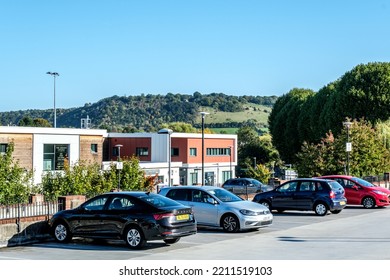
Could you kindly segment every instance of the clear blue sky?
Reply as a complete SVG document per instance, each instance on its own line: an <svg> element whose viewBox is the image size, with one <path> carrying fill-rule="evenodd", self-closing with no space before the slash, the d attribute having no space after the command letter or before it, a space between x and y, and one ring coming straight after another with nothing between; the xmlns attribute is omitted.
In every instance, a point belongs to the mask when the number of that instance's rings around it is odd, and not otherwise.
<svg viewBox="0 0 390 280"><path fill-rule="evenodd" d="M53 108L53 77L45 73L51 71L61 74L56 80L56 108L79 107L114 95L125 96L129 95L178 93L191 94L198 91L204 94L215 92L231 95L281 95L296 87L317 90L340 77L359 64L371 62L390 62L390 2L386 0L355 1L349 0L271 0L223 0L183 0L179 1L167 0L90 0L0 0L0 111Z"/></svg>

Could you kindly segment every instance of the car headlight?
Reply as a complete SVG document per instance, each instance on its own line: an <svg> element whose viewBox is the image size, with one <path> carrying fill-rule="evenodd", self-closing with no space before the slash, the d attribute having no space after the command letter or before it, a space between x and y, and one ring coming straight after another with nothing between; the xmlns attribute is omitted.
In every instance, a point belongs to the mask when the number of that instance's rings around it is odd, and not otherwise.
<svg viewBox="0 0 390 280"><path fill-rule="evenodd" d="M252 211L250 210L242 209L240 210L239 210L241 214L249 216L256 216L258 215L257 212Z"/></svg>
<svg viewBox="0 0 390 280"><path fill-rule="evenodd" d="M383 192L378 190L374 190L375 193L377 194L386 196L387 194Z"/></svg>

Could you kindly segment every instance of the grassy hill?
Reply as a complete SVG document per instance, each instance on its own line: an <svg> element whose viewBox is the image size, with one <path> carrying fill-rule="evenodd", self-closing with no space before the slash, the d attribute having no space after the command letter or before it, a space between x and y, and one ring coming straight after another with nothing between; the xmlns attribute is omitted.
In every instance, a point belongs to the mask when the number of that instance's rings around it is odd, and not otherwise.
<svg viewBox="0 0 390 280"><path fill-rule="evenodd" d="M249 125L260 131L268 128L268 117L277 98L276 96L230 96L220 93L216 93L205 95L198 93L191 95L173 94L169 93L165 95L114 96L103 99L95 103L88 103L81 107L67 109L57 108L57 127L80 127L81 119L88 117L92 123L92 128L98 128L116 132L155 131L164 124L179 122L187 123L197 128L201 128L201 117L199 112L204 111L209 113L205 119L205 123L209 129L219 132L232 133L240 127ZM0 125L22 125L21 121L27 118L47 120L48 125L53 124L53 109L39 110L30 109L23 111L0 112ZM23 123L35 123L27 120Z"/></svg>

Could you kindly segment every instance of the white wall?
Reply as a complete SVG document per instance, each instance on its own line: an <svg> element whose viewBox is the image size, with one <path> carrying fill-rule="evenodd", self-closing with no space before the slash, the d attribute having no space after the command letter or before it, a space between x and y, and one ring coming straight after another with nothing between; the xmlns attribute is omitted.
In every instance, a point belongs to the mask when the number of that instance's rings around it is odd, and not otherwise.
<svg viewBox="0 0 390 280"><path fill-rule="evenodd" d="M69 144L69 152L68 156L69 158L69 162L71 165L79 161L80 155L80 144L79 146L80 140L79 135L60 135L38 134L34 134L33 143L33 161L34 179L34 183L37 184L41 183L42 176L43 172L43 157L44 149L43 151L44 144Z"/></svg>

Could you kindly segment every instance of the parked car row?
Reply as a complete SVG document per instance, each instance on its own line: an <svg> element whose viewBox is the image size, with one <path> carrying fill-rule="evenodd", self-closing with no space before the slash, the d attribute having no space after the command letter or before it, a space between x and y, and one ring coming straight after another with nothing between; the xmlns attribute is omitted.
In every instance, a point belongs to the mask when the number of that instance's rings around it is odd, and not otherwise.
<svg viewBox="0 0 390 280"><path fill-rule="evenodd" d="M377 186L367 181L357 177L344 175L326 175L318 178L324 178L334 180L338 182L344 189L348 204L353 205L361 205L367 208L374 208L375 206L382 207L390 205L390 190L387 189L380 186Z"/></svg>
<svg viewBox="0 0 390 280"><path fill-rule="evenodd" d="M271 191L257 194L254 196L253 201L261 204L270 209L280 212L287 210L291 210L314 211L317 215L322 216L326 215L329 211L334 214L340 213L347 203L344 189L340 184L333 180L310 178L301 178L288 181Z"/></svg>
<svg viewBox="0 0 390 280"><path fill-rule="evenodd" d="M173 187L168 187L161 189L160 194L177 201L192 208L198 225L214 227L220 227L227 232L236 232L241 230L254 229L270 225L273 220L273 216L268 208L250 201L245 200L234 194L220 187L208 186L178 186Z"/></svg>
<svg viewBox="0 0 390 280"><path fill-rule="evenodd" d="M160 195L148 192L112 192L96 196L85 202L75 209L61 211L55 214L49 221L53 236L59 242L68 242L74 237L86 237L96 239L123 239L130 248L135 249L141 248L150 240L162 240L169 245L177 242L183 237L197 233L197 226L192 209L177 202Z"/></svg>
<svg viewBox="0 0 390 280"><path fill-rule="evenodd" d="M272 186L264 184L261 182L255 179L251 178L232 178L227 180L223 183L221 187L235 194L247 194L263 192L272 190L273 188Z"/></svg>
<svg viewBox="0 0 390 280"><path fill-rule="evenodd" d="M113 192L102 194L90 199L74 209L61 211L55 214L48 222L55 239L59 242L68 242L74 237L86 237L96 239L123 239L128 246L133 249L141 249L149 240L162 240L167 244L172 244L177 242L183 237L196 234L198 226L204 226L222 228L225 232L232 233L252 229L257 229L272 225L273 221L272 209L281 212L288 210L313 211L320 216L324 216L329 213L338 214L349 204L362 205L366 208L379 207L390 205L390 191L385 188L378 187L356 177L336 175L319 178L299 178L288 181L277 187L270 190L258 192L251 201L246 200L222 187L204 186L178 186L162 188L158 194L147 192Z"/></svg>

